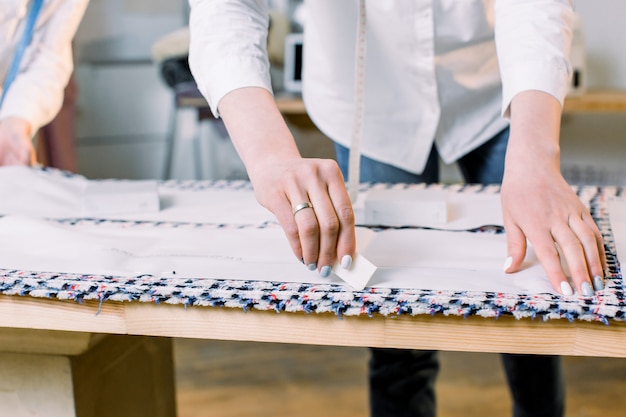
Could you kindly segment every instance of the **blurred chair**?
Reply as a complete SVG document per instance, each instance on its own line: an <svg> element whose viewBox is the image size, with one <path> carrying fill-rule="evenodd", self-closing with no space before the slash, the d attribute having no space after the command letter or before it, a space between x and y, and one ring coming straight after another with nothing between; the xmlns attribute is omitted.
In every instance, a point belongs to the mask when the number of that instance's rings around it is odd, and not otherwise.
<svg viewBox="0 0 626 417"><path fill-rule="evenodd" d="M187 81L172 86L174 93L174 101L170 124L166 139L164 173L162 178L166 180L172 178L173 167L176 150L176 141L180 133L179 124L179 120L180 112L185 109L193 109L197 111L196 121L197 119L196 131L192 139L192 146L193 156L192 160L195 179L202 179L203 175L203 165L200 128L200 123L205 120L217 123L222 123L214 118L206 102L194 81ZM208 157L213 157L212 152Z"/></svg>
<svg viewBox="0 0 626 417"><path fill-rule="evenodd" d="M165 144L165 155L163 179L167 180L172 178L173 168L177 142L180 133L179 117L182 110L187 109L195 109L197 113L197 120L196 133L192 139L192 149L193 155L192 160L195 179L202 179L202 158L199 133L199 122L206 119L215 120L211 114L207 104L199 91L191 73L188 62L189 40L189 30L186 26L159 39L153 44L152 51L153 60L159 64L161 75L164 81L173 91L173 108Z"/></svg>
<svg viewBox="0 0 626 417"><path fill-rule="evenodd" d="M175 156L178 143L177 139L181 136L182 127L179 120L182 112L192 109L196 111L196 133L192 140L193 155L192 159L194 176L198 179L202 179L204 172L201 141L209 145L204 156L208 156L209 162L206 170L212 180L225 176L219 169L224 166L224 159L237 159L232 163L240 166L245 176L245 170L229 141L227 153L225 158L218 158L217 154L219 150L226 151L221 145L229 138L221 119L216 119L212 114L205 100L199 91L189 68L188 59L190 35L188 26L177 30L157 40L152 47L152 54L153 60L160 65L160 70L163 80L173 91L173 109L169 128L166 140L163 179L167 180L172 178ZM273 66L282 67L284 56L284 48L285 38L290 28L290 23L285 15L272 11L270 15L270 24L268 36L268 56ZM208 132L202 130L206 127ZM235 171L239 170L238 166Z"/></svg>

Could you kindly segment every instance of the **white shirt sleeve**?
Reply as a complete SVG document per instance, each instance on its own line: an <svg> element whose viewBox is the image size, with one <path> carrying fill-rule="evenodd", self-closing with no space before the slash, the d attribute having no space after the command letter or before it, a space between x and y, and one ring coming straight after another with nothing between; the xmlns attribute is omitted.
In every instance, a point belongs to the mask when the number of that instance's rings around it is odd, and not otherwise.
<svg viewBox="0 0 626 417"><path fill-rule="evenodd" d="M55 0L50 2L46 2L39 16L31 43L27 49L21 62L20 71L7 92L4 102L0 111L0 119L13 116L23 118L29 122L34 132L52 120L59 110L63 100L63 93L73 69L72 50L71 43L86 8L89 0Z"/></svg>
<svg viewBox="0 0 626 417"><path fill-rule="evenodd" d="M199 89L207 100L214 115L219 117L218 108L220 100L230 91L244 87L260 87L272 92L267 51L267 39L269 20L267 0L190 0L191 11L190 20L190 41L189 64Z"/></svg>
<svg viewBox="0 0 626 417"><path fill-rule="evenodd" d="M571 0L498 0L495 5L495 38L503 87L502 115L509 118L510 104L514 96L523 91L538 90L553 95L562 105L569 88L572 70L569 60L574 15Z"/></svg>

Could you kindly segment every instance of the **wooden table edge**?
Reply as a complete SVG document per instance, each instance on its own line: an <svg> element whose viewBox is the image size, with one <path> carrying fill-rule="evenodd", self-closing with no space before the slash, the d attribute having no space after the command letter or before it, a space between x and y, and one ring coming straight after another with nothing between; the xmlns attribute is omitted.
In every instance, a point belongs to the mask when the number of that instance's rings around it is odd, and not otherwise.
<svg viewBox="0 0 626 417"><path fill-rule="evenodd" d="M599 322L570 321L563 319L516 319L510 316L495 318L447 316L353 316L339 317L333 314L264 311L217 307L209 307L157 304L142 302L105 302L101 305L93 300L79 304L73 301L53 300L28 297L0 296L0 327L37 329L184 338L347 346L430 349L455 351L494 352L587 356L626 357L626 323L614 321L609 326Z"/></svg>

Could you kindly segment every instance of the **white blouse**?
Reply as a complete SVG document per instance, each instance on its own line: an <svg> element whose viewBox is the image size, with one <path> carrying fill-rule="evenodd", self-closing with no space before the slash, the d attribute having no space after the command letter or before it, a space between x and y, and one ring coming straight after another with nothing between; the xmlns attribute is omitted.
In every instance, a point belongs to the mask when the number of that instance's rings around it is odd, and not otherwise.
<svg viewBox="0 0 626 417"><path fill-rule="evenodd" d="M0 120L7 117L14 116L27 120L35 131L52 120L60 108L63 100L63 92L73 69L71 42L87 6L89 0L44 0L34 31L32 41L23 56L18 74L7 92L4 103L0 109ZM14 50L22 35L29 6L31 2L27 0L0 0L0 92L9 67L13 59Z"/></svg>
<svg viewBox="0 0 626 417"><path fill-rule="evenodd" d="M445 163L452 162L484 143L507 126L508 108L513 97L522 91L537 90L550 94L562 103L568 90L571 73L569 54L572 34L573 10L569 0L368 0L366 26L365 117L361 150L363 155L418 174L422 171L434 142ZM265 0L191 0L191 31L190 64L198 85L216 115L220 99L231 90L247 86L263 87L271 91L266 45L268 22L268 8ZM305 2L306 14L304 41L303 97L309 115L321 131L335 141L349 147L353 125L355 102L355 67L358 0L310 0Z"/></svg>

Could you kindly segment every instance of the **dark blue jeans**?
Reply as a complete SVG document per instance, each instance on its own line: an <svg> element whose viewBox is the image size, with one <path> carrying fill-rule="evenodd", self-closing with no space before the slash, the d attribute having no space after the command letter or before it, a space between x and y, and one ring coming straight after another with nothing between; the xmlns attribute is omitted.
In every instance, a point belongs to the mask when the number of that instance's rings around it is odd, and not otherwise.
<svg viewBox="0 0 626 417"><path fill-rule="evenodd" d="M434 417L436 413L435 381L439 370L439 363L436 351L426 351L372 348L369 369L370 408L372 417ZM562 417L564 413L564 384L559 356L501 354L502 360L512 396L514 417ZM503 176L505 156L509 132L507 128L486 143L457 161L465 182L479 184L500 184ZM438 154L434 146L426 166L421 176L365 157L361 157L361 182L414 183L420 182L431 183L439 181ZM335 145L336 158L347 180L349 150L341 145Z"/></svg>

